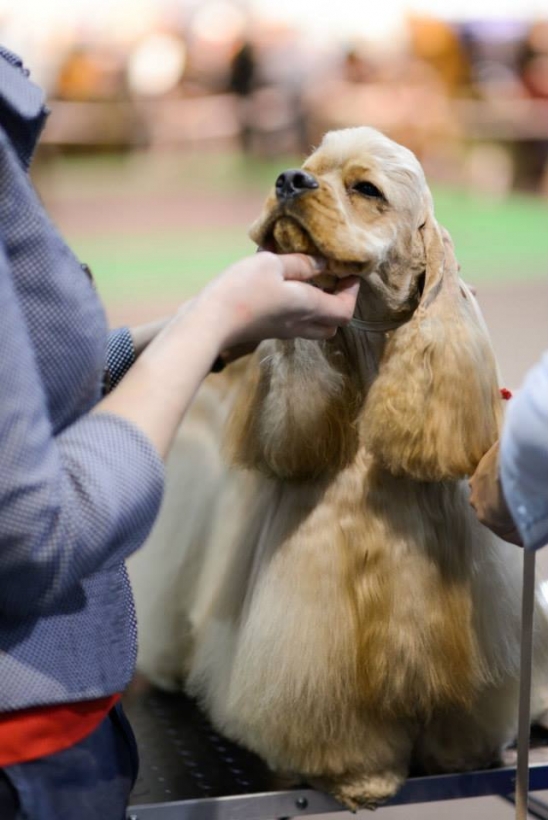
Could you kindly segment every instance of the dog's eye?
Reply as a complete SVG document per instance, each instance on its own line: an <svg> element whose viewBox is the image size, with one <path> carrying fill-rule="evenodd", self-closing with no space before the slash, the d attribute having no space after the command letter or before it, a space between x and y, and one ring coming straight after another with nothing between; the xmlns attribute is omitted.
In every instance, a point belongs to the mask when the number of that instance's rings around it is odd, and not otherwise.
<svg viewBox="0 0 548 820"><path fill-rule="evenodd" d="M380 199L384 200L385 198L383 194L376 186L371 183L366 181L356 183L353 187L353 190L362 195L367 197Z"/></svg>

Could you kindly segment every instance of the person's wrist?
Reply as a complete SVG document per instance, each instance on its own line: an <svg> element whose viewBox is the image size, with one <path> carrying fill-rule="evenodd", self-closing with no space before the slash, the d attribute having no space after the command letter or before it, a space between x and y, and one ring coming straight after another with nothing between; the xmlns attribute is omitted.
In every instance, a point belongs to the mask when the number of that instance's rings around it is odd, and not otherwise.
<svg viewBox="0 0 548 820"><path fill-rule="evenodd" d="M219 359L220 353L228 347L233 334L231 326L221 303L214 295L210 299L207 293L202 292L189 302L184 304L177 312L174 322L176 333L179 329L186 335L190 329L193 339L200 339L200 345L202 349L206 348L213 364Z"/></svg>
<svg viewBox="0 0 548 820"><path fill-rule="evenodd" d="M146 348L160 333L169 323L173 317L164 317L161 319L155 320L148 323L128 328L132 341L135 353L137 359Z"/></svg>
<svg viewBox="0 0 548 820"><path fill-rule="evenodd" d="M218 353L248 341L245 333L249 319L248 313L243 306L241 312L235 307L233 299L225 286L225 281L215 281L197 297L197 308L205 325L210 329L218 344Z"/></svg>

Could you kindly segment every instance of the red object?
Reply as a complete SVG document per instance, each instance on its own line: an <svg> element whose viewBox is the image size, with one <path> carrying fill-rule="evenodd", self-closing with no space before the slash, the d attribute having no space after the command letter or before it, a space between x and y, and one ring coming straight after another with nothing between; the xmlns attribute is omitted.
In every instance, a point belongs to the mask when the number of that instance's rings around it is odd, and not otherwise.
<svg viewBox="0 0 548 820"><path fill-rule="evenodd" d="M512 393L509 389L505 388L500 388L500 392L502 400L507 400L511 399L513 394Z"/></svg>
<svg viewBox="0 0 548 820"><path fill-rule="evenodd" d="M121 694L115 694L108 697L87 701L21 710L0 714L0 767L21 763L43 757L68 748L84 738L95 730L120 698Z"/></svg>

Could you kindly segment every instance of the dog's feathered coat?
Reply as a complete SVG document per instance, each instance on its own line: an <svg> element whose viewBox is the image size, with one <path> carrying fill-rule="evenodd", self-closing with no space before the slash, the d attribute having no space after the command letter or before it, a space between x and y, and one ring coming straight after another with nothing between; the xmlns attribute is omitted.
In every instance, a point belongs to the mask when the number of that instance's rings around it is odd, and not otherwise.
<svg viewBox="0 0 548 820"><path fill-rule="evenodd" d="M149 554L155 563L164 549L171 579L181 572L170 601L160 592L172 630L161 638L141 604L141 667L153 680L172 687L185 677L187 690L197 696L218 728L263 756L273 768L298 774L329 790L348 807L373 806L390 796L404 780L412 761L430 772L491 765L515 733L518 671L521 554L480 527L468 504L465 478L499 435L501 409L497 369L487 332L473 296L459 278L451 241L436 221L422 169L411 153L372 129L360 128L330 133L302 167L319 184L286 200L272 194L250 234L257 243L277 252L304 251L327 259L325 283L352 272L362 277L356 316L369 329L351 324L329 342L265 342L238 375L208 382L181 431L178 476L155 536L157 555L148 549L134 559L133 575L138 601L150 596ZM224 466L215 448L225 416L228 420L225 445L232 467ZM176 514L181 527L177 537L159 544L162 529ZM193 426L210 437L205 448L190 440ZM546 620L538 606L537 631L546 644ZM192 511L194 526L185 521L185 508Z"/></svg>

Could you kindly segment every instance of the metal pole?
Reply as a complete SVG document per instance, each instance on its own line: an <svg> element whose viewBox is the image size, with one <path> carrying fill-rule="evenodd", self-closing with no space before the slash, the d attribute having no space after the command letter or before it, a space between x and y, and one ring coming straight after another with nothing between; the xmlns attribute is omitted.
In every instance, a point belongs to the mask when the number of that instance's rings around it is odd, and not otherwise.
<svg viewBox="0 0 548 820"><path fill-rule="evenodd" d="M533 642L533 623L535 592L535 551L524 550L522 600L521 644L520 669L519 706L517 753L516 792L516 820L527 820L527 812L529 777L530 708Z"/></svg>

